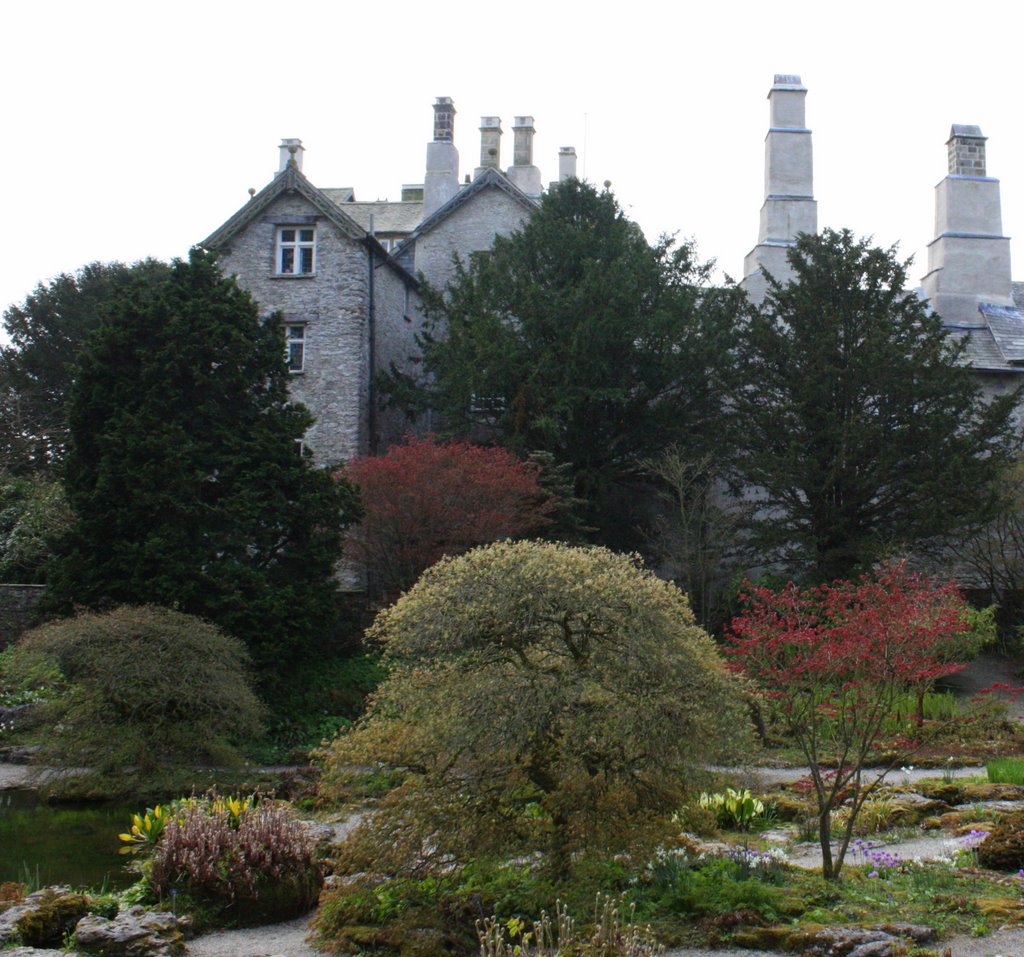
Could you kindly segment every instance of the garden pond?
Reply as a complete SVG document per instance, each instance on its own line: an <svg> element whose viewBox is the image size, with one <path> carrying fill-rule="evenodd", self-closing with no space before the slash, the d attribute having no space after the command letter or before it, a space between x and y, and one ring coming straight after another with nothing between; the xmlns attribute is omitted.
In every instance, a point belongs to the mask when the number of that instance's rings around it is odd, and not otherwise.
<svg viewBox="0 0 1024 957"><path fill-rule="evenodd" d="M135 879L125 866L129 858L119 853L121 845L117 835L130 827L132 814L139 809L132 806L105 803L47 804L34 789L0 790L0 882L21 881L35 887L57 884L115 889L129 886Z"/></svg>

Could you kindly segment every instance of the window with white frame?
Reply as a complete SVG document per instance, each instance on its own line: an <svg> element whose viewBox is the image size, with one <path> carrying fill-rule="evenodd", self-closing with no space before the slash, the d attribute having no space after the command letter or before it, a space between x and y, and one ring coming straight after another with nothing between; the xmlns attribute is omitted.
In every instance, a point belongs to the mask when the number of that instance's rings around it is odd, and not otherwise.
<svg viewBox="0 0 1024 957"><path fill-rule="evenodd" d="M285 326L286 348L286 359L289 371L293 373L301 373L304 369L305 326L300 324L289 324Z"/></svg>
<svg viewBox="0 0 1024 957"><path fill-rule="evenodd" d="M316 236L315 227L288 227L279 227L277 233L276 272L281 275L310 275L314 273Z"/></svg>

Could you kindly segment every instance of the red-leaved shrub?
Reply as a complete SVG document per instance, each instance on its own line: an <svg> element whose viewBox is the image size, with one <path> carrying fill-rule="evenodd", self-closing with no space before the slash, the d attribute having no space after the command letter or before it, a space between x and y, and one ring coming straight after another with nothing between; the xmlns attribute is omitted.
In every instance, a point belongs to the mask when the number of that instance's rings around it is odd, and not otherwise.
<svg viewBox="0 0 1024 957"><path fill-rule="evenodd" d="M365 514L361 523L350 531L344 553L366 567L372 589L384 598L393 598L410 587L424 570L446 555L458 555L476 546L499 540L519 538L548 524L555 503L541 485L536 465L521 461L505 448L477 446L467 441L435 442L433 436L409 436L403 444L391 447L385 454L354 460L337 473L358 486Z"/></svg>

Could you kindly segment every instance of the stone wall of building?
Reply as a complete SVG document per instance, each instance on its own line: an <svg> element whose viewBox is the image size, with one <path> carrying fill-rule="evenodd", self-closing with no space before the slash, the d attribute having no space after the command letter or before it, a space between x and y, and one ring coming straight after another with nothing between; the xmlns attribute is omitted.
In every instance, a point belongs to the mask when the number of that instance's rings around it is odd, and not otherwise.
<svg viewBox="0 0 1024 957"><path fill-rule="evenodd" d="M0 651L13 643L24 632L38 623L37 606L44 589L43 585L0 584Z"/></svg>
<svg viewBox="0 0 1024 957"><path fill-rule="evenodd" d="M457 254L464 262L468 262L469 253L491 249L496 235L506 235L520 226L529 215L525 207L500 189L492 188L484 191L456 210L435 227L416 240L415 269L428 277L433 286L441 288L454 277L453 254Z"/></svg>
<svg viewBox="0 0 1024 957"><path fill-rule="evenodd" d="M377 373L385 373L393 367L410 374L417 374L420 368L411 360L421 352L415 338L422 328L422 317L417 292L399 274L389 267L381 266L375 271L374 308L378 320L375 324L374 365ZM377 450L382 451L411 431L418 431L426 424L410 422L401 408L383 408L379 388L375 383L377 416L376 424Z"/></svg>
<svg viewBox="0 0 1024 957"><path fill-rule="evenodd" d="M368 333L366 307L371 257L365 245L344 235L300 195L281 196L221 251L221 264L226 274L235 274L240 284L253 294L265 314L280 310L284 324L299 324L305 328L304 368L293 376L291 396L316 411L317 420L305 437L319 464L330 465L365 453L368 446L366 406L369 377ZM282 276L275 272L276 229L284 225L316 225L315 273L308 275Z"/></svg>

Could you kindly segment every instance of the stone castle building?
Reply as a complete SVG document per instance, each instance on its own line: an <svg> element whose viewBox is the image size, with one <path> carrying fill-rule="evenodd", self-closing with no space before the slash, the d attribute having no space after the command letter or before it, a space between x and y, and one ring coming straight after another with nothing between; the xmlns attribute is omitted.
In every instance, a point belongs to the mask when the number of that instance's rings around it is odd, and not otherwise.
<svg viewBox="0 0 1024 957"><path fill-rule="evenodd" d="M512 232L533 212L543 192L540 169L533 163L534 120L530 115L515 117L512 166L500 167L501 120L490 116L481 118L480 165L461 181L454 137L455 108L450 98L442 97L434 104L434 134L427 146L424 183L403 186L399 202L358 202L352 188L318 188L302 174L302 144L297 138L281 142L279 171L271 182L201 244L219 252L225 273L235 274L268 314L280 311L295 398L307 405L317 419L304 441L322 464L336 463L384 447L405 433L408 425L399 414L383 410L374 391L374 375L392 366L406 367L422 322L418 292L419 276L440 287L453 275L455 255L467 262L471 254L489 249L496 235ZM560 179L575 176L575 150L568 146L559 152Z"/></svg>
<svg viewBox="0 0 1024 957"><path fill-rule="evenodd" d="M453 259L489 249L496 235L513 232L532 213L543 193L542 177L533 157L534 122L531 116L515 117L512 166L500 168L501 122L499 117L481 117L479 165L461 180L454 138L455 107L449 97L435 102L433 138L427 145L423 184L403 186L399 202L358 202L353 188L318 188L302 172L303 146L297 138L281 142L279 171L271 182L201 244L220 253L223 268L252 293L266 313L280 312L295 397L310 408L317 420L304 440L321 464L330 464L385 447L408 429L399 414L383 410L374 391L374 375L392 366L407 367L422 320L418 297L419 277L441 287L453 276ZM985 138L977 127L956 125L948 140L949 173L936 187L936 226L920 293L929 299L952 335L967 341L967 356L990 395L1016 388L1024 371L1024 285L1011 282L1009 239L1002 235L999 182L986 174ZM817 211L813 191L812 137L805 120L806 92L799 76L777 74L769 93L770 118L765 148L765 192L756 244L745 259L742 286L755 302L765 296L764 270L784 281L791 273L785 256L799 233L817 231ZM564 146L558 155L558 180L576 175L576 152Z"/></svg>

